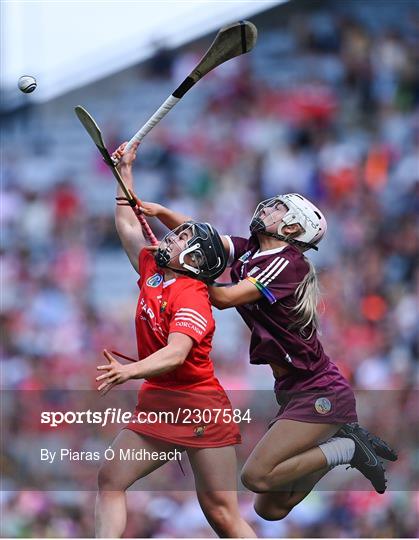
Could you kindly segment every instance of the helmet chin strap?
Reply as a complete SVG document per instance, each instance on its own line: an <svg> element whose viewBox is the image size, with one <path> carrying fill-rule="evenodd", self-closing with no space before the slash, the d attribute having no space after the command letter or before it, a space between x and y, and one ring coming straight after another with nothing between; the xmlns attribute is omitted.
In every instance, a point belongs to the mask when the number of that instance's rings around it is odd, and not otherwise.
<svg viewBox="0 0 419 540"><path fill-rule="evenodd" d="M273 233L266 231L266 226L262 219L260 218L255 218L251 221L254 225L251 229L252 234L260 234L277 239L277 240L284 241L297 247L307 249L312 249L318 252L318 249L316 245L299 241L285 236L277 233Z"/></svg>
<svg viewBox="0 0 419 540"><path fill-rule="evenodd" d="M278 240L284 241L297 247L299 247L307 249L312 249L316 251L318 251L318 247L316 245L304 242L301 242L293 238L286 237L286 236L268 232L266 230L264 231L257 231L257 234L261 234L270 237L272 237Z"/></svg>
<svg viewBox="0 0 419 540"><path fill-rule="evenodd" d="M191 277L190 274L191 273L187 270L181 270L177 268L173 268L169 266L166 266L164 267L170 270L171 270L176 273L179 274Z"/></svg>

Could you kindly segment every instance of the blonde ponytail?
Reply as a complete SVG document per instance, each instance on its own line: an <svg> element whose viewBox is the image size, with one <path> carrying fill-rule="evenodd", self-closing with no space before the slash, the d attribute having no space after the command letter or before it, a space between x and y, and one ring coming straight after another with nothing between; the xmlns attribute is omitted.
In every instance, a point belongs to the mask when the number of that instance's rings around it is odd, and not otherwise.
<svg viewBox="0 0 419 540"><path fill-rule="evenodd" d="M309 339L315 330L318 330L318 319L317 306L320 294L316 270L314 266L310 260L304 257L309 266L309 270L302 281L298 286L295 292L296 306L292 309L295 312L296 318L294 326L299 327L300 334L305 335L305 330L311 328L310 335L305 338Z"/></svg>

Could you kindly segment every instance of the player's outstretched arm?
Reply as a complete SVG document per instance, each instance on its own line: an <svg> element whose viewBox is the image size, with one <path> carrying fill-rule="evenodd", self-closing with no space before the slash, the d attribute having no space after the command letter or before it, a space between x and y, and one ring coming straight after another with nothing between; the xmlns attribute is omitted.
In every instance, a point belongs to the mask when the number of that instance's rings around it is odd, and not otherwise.
<svg viewBox="0 0 419 540"><path fill-rule="evenodd" d="M104 371L105 373L97 377L96 381L100 382L98 389L104 396L113 386L121 384L130 379L136 379L152 377L167 373L175 369L184 362L193 345L193 339L185 334L175 332L169 334L167 345L141 361L123 365L111 354L106 350L104 350L104 355L108 362L108 364L96 367L98 371Z"/></svg>
<svg viewBox="0 0 419 540"><path fill-rule="evenodd" d="M144 215L148 217L155 217L161 221L165 226L172 230L187 221L197 221L192 218L183 214L174 211L160 204L156 203L142 201L142 205L140 208ZM221 236L221 238L227 257L229 257L230 251L230 243L226 236Z"/></svg>
<svg viewBox="0 0 419 540"><path fill-rule="evenodd" d="M134 268L138 273L138 255L142 248L146 246L146 241L143 234L141 226L130 206L116 205L115 212L115 222L117 231L124 249ZM125 155L124 150L127 143L125 141L112 155L111 157L119 159L118 169L128 188L134 191L134 183L132 171L132 165L136 157L136 153L139 143L135 143ZM117 191L117 197L123 197L125 196L118 184Z"/></svg>
<svg viewBox="0 0 419 540"><path fill-rule="evenodd" d="M183 214L174 211L160 204L149 202L143 201L140 208L143 213L146 217L155 217L161 221L164 225L170 229L174 229L183 223L187 221L191 221L192 218Z"/></svg>
<svg viewBox="0 0 419 540"><path fill-rule="evenodd" d="M220 287L208 286L209 297L212 305L221 310L224 309L258 301L262 296L261 292L249 281L244 280L236 285L228 287Z"/></svg>

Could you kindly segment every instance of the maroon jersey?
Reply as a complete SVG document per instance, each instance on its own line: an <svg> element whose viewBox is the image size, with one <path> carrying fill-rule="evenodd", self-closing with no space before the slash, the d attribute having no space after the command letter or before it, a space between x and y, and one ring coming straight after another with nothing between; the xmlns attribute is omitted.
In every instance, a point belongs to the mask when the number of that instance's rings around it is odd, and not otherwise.
<svg viewBox="0 0 419 540"><path fill-rule="evenodd" d="M231 279L236 283L244 279L251 281L262 292L262 298L256 302L236 307L239 313L251 331L250 360L251 364L273 364L290 369L294 368L300 371L313 372L327 365L329 361L315 332L309 337L300 335L298 327L292 326L295 321L295 314L293 310L296 304L294 292L310 269L302 253L295 247L290 245L260 252L258 239L253 236L249 239L231 236L230 251ZM310 334L311 328L305 333Z"/></svg>

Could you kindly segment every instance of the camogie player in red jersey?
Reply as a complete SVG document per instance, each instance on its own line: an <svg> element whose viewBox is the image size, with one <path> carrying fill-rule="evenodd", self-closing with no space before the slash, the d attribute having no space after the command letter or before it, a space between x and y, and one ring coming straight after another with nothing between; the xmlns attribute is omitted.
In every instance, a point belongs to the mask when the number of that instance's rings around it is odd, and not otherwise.
<svg viewBox="0 0 419 540"><path fill-rule="evenodd" d="M218 233L207 224L187 223L167 234L154 255L145 248L145 240L139 223L130 207L116 206L116 226L123 246L133 266L140 276L138 282L140 292L135 319L139 361L123 365L107 351L103 352L109 363L97 368L105 373L97 377L99 391L104 394L113 387L131 379L146 379L138 392L138 402L132 421L117 436L112 445L115 458L102 464L98 476L98 491L96 507L96 537L121 537L126 527L126 507L125 490L137 481L166 463L175 450L186 451L194 474L198 500L210 525L220 537L255 537L254 532L239 514L236 484L237 465L234 445L241 442L238 426L231 419L231 403L215 376L209 355L215 327L206 284L186 276L187 272L196 277L212 280L223 272L226 262L223 246ZM114 158L122 158L119 167L126 184L132 189L133 183L131 168L138 144L124 156L125 143L113 154ZM122 457L127 450L135 455L139 452L151 459L126 460ZM229 414L215 418L215 412L221 409ZM198 419L199 411L206 411L206 418Z"/></svg>
<svg viewBox="0 0 419 540"><path fill-rule="evenodd" d="M386 490L385 473L380 457L394 461L398 457L386 443L357 424L355 396L349 384L325 353L317 335L317 314L316 309L318 290L316 273L312 263L303 255L308 248L316 249L326 230L326 220L318 208L300 194L286 194L263 201L258 205L250 225L250 239L225 236L222 239L234 284L228 287L209 286L211 303L219 309L235 307L251 331L250 363L270 365L275 379L275 392L280 409L270 428L251 453L242 471L242 481L247 488L256 493L255 511L266 520L281 520L310 492L323 475L336 465L345 464L356 468L368 479L380 494ZM155 203L142 203L145 215L156 216L165 224L172 227L185 220L183 216Z"/></svg>

